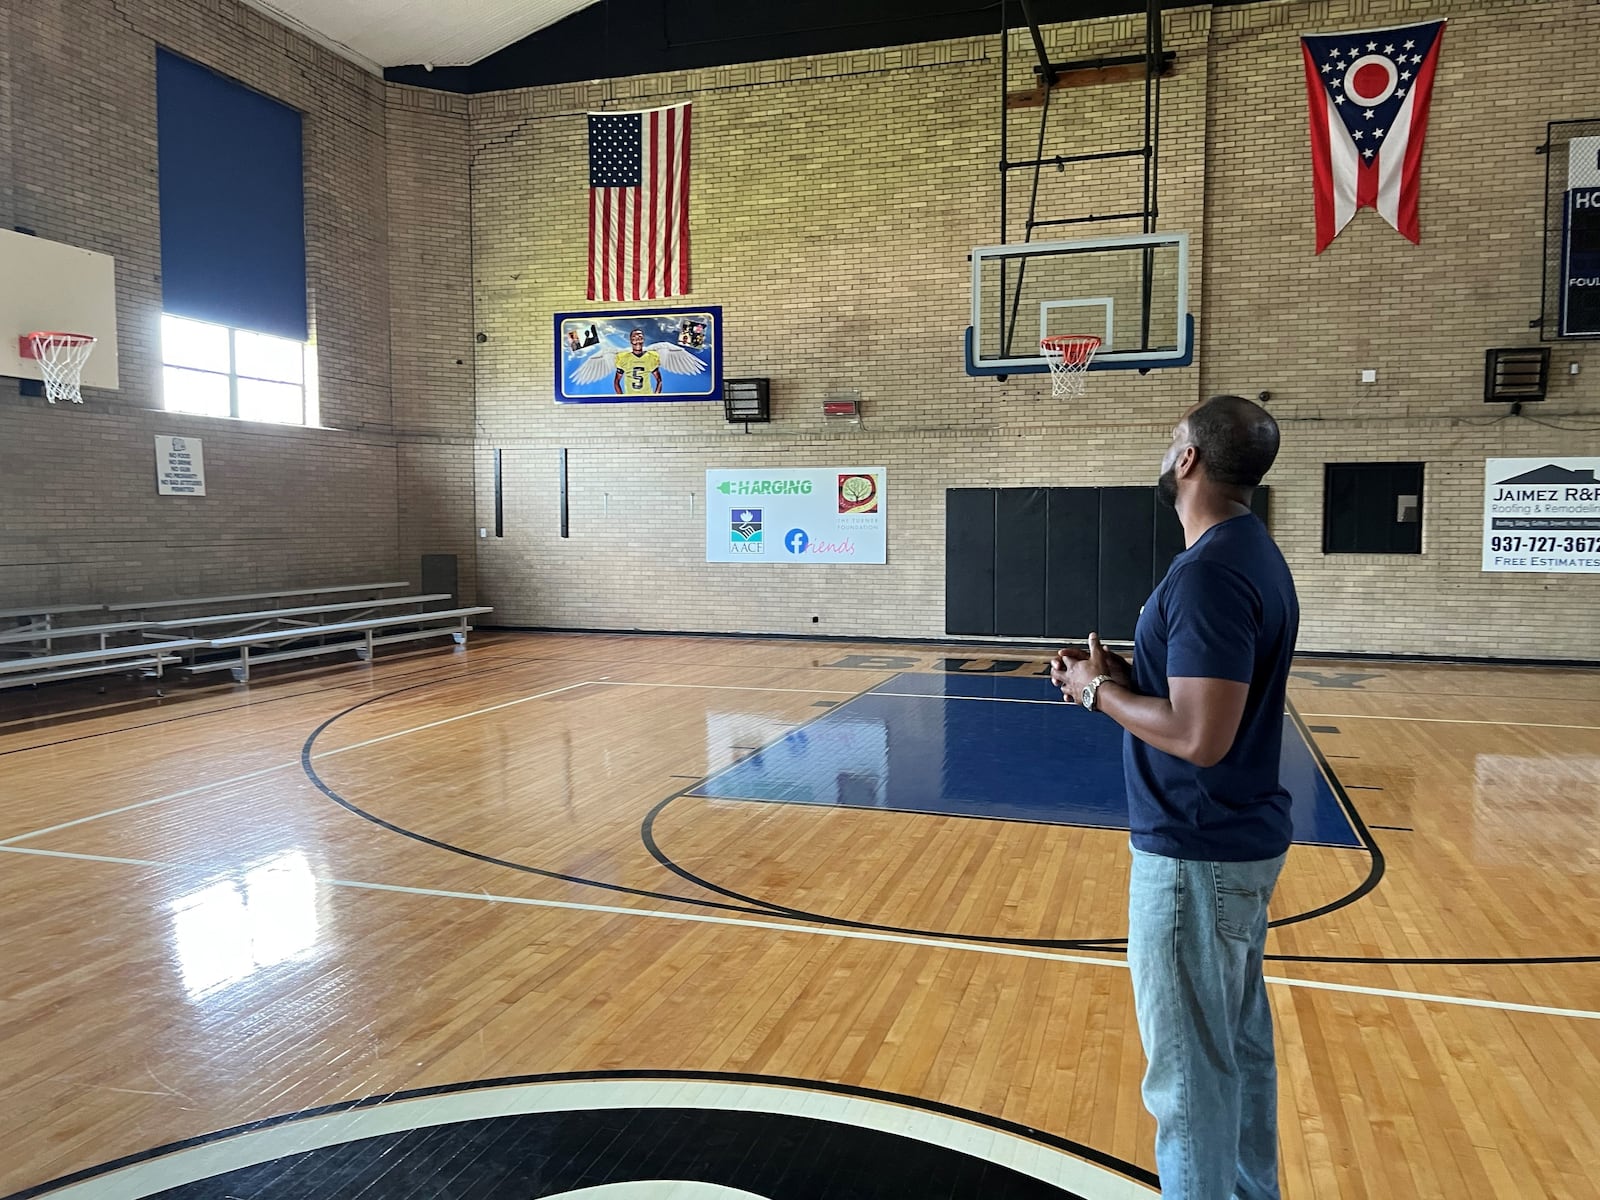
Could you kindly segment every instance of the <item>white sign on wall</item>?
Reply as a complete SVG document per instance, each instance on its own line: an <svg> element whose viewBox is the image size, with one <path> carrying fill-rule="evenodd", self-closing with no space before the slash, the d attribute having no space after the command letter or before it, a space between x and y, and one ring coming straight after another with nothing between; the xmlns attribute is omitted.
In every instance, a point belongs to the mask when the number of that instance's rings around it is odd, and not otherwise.
<svg viewBox="0 0 1600 1200"><path fill-rule="evenodd" d="M184 495L205 496L206 492L202 447L200 439L155 435L156 471L159 495Z"/></svg>
<svg viewBox="0 0 1600 1200"><path fill-rule="evenodd" d="M1487 460L1482 563L1483 571L1528 572L1600 573L1600 458L1521 458Z"/></svg>
<svg viewBox="0 0 1600 1200"><path fill-rule="evenodd" d="M883 467L749 470L743 471L706 470L707 562L886 563L886 471Z"/></svg>

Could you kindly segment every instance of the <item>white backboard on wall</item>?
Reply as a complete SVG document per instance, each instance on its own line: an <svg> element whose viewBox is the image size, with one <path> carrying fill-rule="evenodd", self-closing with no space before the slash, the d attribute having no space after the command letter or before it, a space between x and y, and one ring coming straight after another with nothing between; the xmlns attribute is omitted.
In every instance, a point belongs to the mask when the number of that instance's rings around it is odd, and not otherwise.
<svg viewBox="0 0 1600 1200"><path fill-rule="evenodd" d="M85 386L116 389L119 385L115 285L115 261L111 256L8 230L0 230L0 375L40 380L38 363L19 354L19 336L36 330L89 334L98 339L82 375Z"/></svg>

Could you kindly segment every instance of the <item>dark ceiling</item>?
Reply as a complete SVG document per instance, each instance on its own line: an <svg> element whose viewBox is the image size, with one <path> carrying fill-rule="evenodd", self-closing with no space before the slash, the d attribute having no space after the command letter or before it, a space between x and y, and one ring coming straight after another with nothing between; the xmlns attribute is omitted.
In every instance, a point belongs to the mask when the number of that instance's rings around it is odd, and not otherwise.
<svg viewBox="0 0 1600 1200"><path fill-rule="evenodd" d="M968 0L867 0L829 5L777 0L602 0L468 67L439 68L429 72L420 65L388 68L384 77L390 81L466 93L480 93L551 84L603 79L991 34L1000 28L1000 3L974 5ZM1145 4L1127 0L1032 0L1033 15L1042 24L1143 11ZM1008 26L1026 25L1020 0L1005 4ZM1163 8L1187 6L1174 1Z"/></svg>

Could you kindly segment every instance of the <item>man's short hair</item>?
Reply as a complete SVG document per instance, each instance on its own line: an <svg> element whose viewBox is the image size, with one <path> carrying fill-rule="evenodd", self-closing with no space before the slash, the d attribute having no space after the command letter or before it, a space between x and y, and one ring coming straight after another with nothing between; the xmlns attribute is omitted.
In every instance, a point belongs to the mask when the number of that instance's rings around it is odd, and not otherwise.
<svg viewBox="0 0 1600 1200"><path fill-rule="evenodd" d="M1190 442L1197 450L1208 477L1216 484L1248 489L1256 487L1272 465L1279 450L1280 432L1276 420L1259 404L1235 395L1216 395L1199 405L1187 418Z"/></svg>

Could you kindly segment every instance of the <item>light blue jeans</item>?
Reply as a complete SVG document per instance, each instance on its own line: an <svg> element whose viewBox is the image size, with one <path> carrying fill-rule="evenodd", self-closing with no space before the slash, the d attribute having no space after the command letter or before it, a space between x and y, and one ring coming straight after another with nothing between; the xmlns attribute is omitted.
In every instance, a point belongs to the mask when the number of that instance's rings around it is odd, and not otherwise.
<svg viewBox="0 0 1600 1200"><path fill-rule="evenodd" d="M1286 856L1247 863L1178 860L1133 849L1128 954L1140 1033L1148 1064L1143 1083L1143 1101L1157 1121L1156 1162L1164 1198L1171 1200L1279 1200L1277 1149L1277 1084L1272 1017L1262 973L1268 904Z"/></svg>

